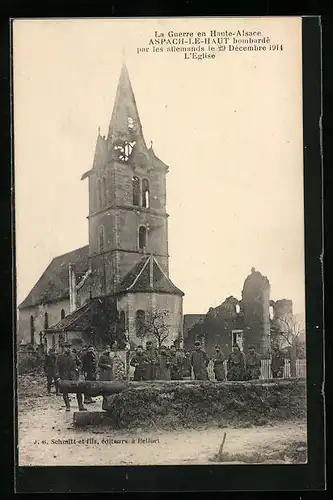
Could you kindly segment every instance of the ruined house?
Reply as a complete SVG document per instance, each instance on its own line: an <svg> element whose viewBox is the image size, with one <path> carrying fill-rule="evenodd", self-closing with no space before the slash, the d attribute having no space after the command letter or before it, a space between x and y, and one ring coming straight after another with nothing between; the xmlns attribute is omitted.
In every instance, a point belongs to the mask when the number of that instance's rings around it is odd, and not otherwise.
<svg viewBox="0 0 333 500"><path fill-rule="evenodd" d="M166 211L166 177L169 167L157 157L152 147L147 147L144 137L136 103L127 68L123 64L107 136L98 133L92 168L81 177L87 180L89 192L88 245L54 258L26 298L19 306L19 341L27 343L34 343L45 340L49 346L59 347L65 338L79 344L95 340L110 340L117 334L126 334L133 346L139 342L137 333L142 330L147 311L152 309L167 311L169 318L168 326L170 342L182 337L183 320L182 313L183 292L171 282L169 275L168 234L168 215Z"/></svg>
<svg viewBox="0 0 333 500"><path fill-rule="evenodd" d="M287 315L292 315L292 301L285 299L279 300L275 302L270 299L270 284L268 278L252 267L250 275L245 280L240 301L232 295L216 308L210 308L203 320L198 321L188 330L184 331L184 344L186 349L193 349L195 340L200 340L209 354L213 354L215 345L219 344L226 354L231 351L233 345L238 344L242 350L247 351L249 344L253 345L258 353L265 355L269 353L271 345L270 332L272 321L276 321L278 317L283 317ZM186 322L186 314L183 321Z"/></svg>

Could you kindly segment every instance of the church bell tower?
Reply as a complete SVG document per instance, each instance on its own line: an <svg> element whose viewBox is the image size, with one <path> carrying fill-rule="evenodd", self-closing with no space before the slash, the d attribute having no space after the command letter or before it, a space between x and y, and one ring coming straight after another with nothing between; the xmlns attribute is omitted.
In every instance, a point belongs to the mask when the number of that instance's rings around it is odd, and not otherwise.
<svg viewBox="0 0 333 500"><path fill-rule="evenodd" d="M117 293L118 287L122 280L144 256L153 254L164 273L168 276L168 215L166 211L166 175L168 168L155 154L152 148L146 145L136 103L127 68L123 63L107 137L98 133L92 169L83 175L82 179L89 178L89 257L91 270L94 277L93 283L92 296L100 296Z"/></svg>

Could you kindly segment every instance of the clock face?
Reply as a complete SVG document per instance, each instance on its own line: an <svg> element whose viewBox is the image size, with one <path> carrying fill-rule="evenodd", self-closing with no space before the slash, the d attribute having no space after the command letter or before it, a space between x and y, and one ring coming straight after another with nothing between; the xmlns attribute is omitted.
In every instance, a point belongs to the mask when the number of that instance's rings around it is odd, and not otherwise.
<svg viewBox="0 0 333 500"><path fill-rule="evenodd" d="M122 161L128 161L132 153L134 147L136 143L135 141L129 142L130 141L125 141L124 143L120 145L116 145L114 149L119 151L119 159Z"/></svg>
<svg viewBox="0 0 333 500"><path fill-rule="evenodd" d="M135 124L134 123L134 119L130 117L128 117L127 122L128 127L129 131L133 131L134 129Z"/></svg>

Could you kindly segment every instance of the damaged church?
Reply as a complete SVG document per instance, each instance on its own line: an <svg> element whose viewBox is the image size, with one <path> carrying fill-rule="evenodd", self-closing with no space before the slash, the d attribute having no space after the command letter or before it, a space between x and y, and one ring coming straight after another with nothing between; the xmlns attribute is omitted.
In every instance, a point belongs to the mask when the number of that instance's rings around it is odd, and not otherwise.
<svg viewBox="0 0 333 500"><path fill-rule="evenodd" d="M144 329L148 311L163 311L167 319L168 343L182 338L183 320L183 292L174 285L169 276L168 233L168 215L166 211L166 176L169 167L156 156L152 147L146 145L135 99L126 65L123 64L118 85L107 137L98 133L92 169L82 175L82 180L87 179L89 187L89 244L83 247L54 258L23 302L19 306L18 337L20 343L43 343L50 347L59 348L65 339L79 346L88 342L99 346L117 339L120 345L128 341L134 346L142 342L140 336Z"/></svg>

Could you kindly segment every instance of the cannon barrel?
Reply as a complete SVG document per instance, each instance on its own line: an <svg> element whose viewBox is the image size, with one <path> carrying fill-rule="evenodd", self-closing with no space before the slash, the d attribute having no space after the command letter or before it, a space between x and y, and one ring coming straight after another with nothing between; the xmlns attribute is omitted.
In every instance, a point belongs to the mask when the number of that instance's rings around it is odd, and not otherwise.
<svg viewBox="0 0 333 500"><path fill-rule="evenodd" d="M119 393L125 390L129 387L129 383L118 381L77 381L59 380L59 387L61 392L74 393L83 393L89 396L104 396Z"/></svg>

